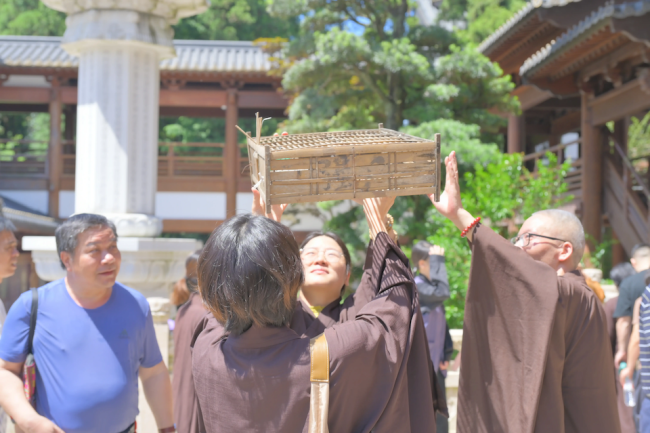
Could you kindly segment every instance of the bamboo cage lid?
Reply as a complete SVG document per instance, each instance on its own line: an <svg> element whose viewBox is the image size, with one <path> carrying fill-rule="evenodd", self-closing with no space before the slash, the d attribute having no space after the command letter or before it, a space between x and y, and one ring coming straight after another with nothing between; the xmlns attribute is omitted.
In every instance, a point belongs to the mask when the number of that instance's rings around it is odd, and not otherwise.
<svg viewBox="0 0 650 433"><path fill-rule="evenodd" d="M263 146L269 145L271 151L291 150L321 148L331 148L341 146L359 146L389 144L401 144L434 142L389 129L379 128L378 129L358 130L314 133L293 134L264 137L260 137L260 144Z"/></svg>

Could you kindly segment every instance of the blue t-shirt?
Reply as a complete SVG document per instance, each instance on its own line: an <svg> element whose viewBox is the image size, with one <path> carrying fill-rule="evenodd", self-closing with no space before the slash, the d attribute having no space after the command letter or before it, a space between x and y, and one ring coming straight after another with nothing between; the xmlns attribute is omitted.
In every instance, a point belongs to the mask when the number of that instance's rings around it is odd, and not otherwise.
<svg viewBox="0 0 650 433"><path fill-rule="evenodd" d="M111 296L103 306L95 309L84 309L76 304L67 291L64 280L57 280L38 289L39 301L34 343L34 356L37 367L36 406L38 413L48 418L68 433L115 433L123 431L133 423L138 413L138 367L150 368L161 362L162 358L156 339L151 312L146 298L136 291L118 283L114 285ZM25 292L10 308L0 341L0 358L9 362L23 362L26 356L31 306L31 292Z"/></svg>

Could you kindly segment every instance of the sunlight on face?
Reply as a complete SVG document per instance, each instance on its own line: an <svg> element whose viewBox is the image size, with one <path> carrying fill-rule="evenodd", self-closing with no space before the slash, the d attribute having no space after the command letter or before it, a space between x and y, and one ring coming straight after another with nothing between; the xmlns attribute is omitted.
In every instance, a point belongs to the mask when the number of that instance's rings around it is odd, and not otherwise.
<svg viewBox="0 0 650 433"><path fill-rule="evenodd" d="M344 285L348 283L349 277L346 261L342 251L336 241L326 236L318 236L308 242L301 251L305 280L301 290L312 306L325 306L338 298Z"/></svg>
<svg viewBox="0 0 650 433"><path fill-rule="evenodd" d="M89 288L99 288L104 289L113 286L120 268L121 260L121 254L117 247L117 241L111 229L107 227L100 227L87 230L78 236L78 243L74 255L70 257L67 253L61 253L69 276Z"/></svg>

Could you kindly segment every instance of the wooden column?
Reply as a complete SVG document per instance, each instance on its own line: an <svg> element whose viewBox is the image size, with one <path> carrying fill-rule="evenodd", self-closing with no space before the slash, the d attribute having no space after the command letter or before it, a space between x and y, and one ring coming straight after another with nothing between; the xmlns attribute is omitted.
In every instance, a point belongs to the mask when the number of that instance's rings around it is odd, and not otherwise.
<svg viewBox="0 0 650 433"><path fill-rule="evenodd" d="M229 218L236 215L236 206L237 182L239 175L239 158L240 152L237 141L237 130L235 126L238 121L238 93L236 89L229 89L227 96L226 121L226 138L225 142L223 171L226 182L226 217Z"/></svg>
<svg viewBox="0 0 650 433"><path fill-rule="evenodd" d="M602 174L603 154L602 135L599 128L594 126L592 120L592 112L587 103L593 98L593 91L587 87L581 91L581 120L582 154L583 165L582 170L582 220L585 232L593 237L596 241L600 242L602 226ZM592 242L588 242L589 246L593 250Z"/></svg>
<svg viewBox="0 0 650 433"><path fill-rule="evenodd" d="M510 115L508 119L507 144L507 153L516 153L525 152L525 117L523 114L520 116Z"/></svg>
<svg viewBox="0 0 650 433"><path fill-rule="evenodd" d="M62 104L60 84L58 80L55 78L51 80L51 92L49 105L50 123L50 137L48 151L48 176L49 180L48 195L48 212L51 217L59 218L59 200L60 180L62 168L61 123L62 119Z"/></svg>

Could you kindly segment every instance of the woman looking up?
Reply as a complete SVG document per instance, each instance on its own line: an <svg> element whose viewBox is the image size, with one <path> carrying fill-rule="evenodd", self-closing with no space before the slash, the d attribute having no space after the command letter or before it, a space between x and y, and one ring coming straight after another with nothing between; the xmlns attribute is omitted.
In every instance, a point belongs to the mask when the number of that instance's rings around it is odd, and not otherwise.
<svg viewBox="0 0 650 433"><path fill-rule="evenodd" d="M200 324L197 328L193 354L194 381L205 427L200 431L215 432L243 431L304 432L308 430L310 403L310 336L297 333L290 324L296 308L297 293L304 280L303 265L299 248L288 228L268 218L250 215L240 215L227 221L213 232L199 260L199 285L203 301L226 332ZM324 335L328 348L330 394L328 399L329 415L326 420L330 432L435 431L434 392L435 381L428 357L424 328L408 260L386 233L387 213L394 198L364 199L363 207L375 242L371 259L370 283L374 297L349 320L325 329Z"/></svg>

